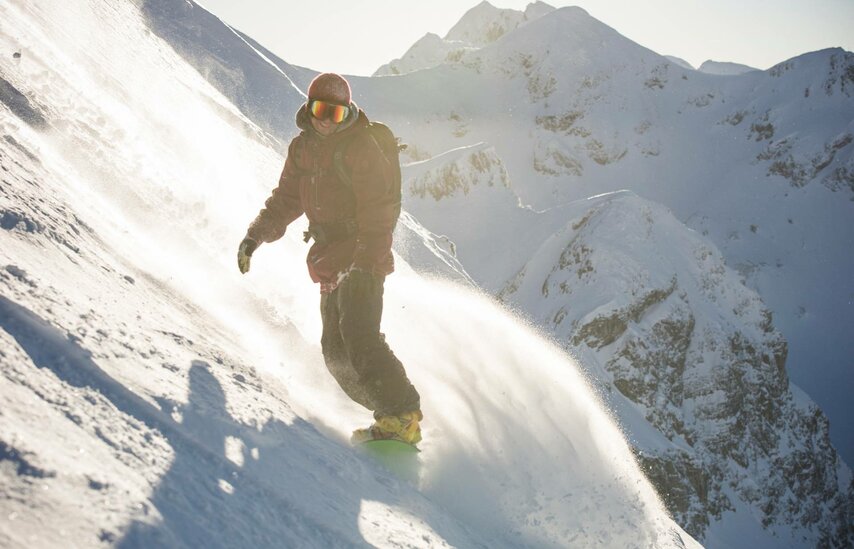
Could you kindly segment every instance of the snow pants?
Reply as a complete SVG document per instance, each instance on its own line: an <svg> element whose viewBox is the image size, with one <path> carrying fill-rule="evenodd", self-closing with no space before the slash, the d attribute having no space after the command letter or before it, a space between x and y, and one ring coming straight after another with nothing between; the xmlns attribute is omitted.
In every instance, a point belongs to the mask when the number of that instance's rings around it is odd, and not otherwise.
<svg viewBox="0 0 854 549"><path fill-rule="evenodd" d="M403 366L386 342L380 328L383 306L384 279L375 277L367 290L355 292L346 278L333 292L321 295L321 313L323 324L321 346L327 368L347 395L353 400L373 412L375 418L387 415L399 415L405 412L420 410L420 396L409 380Z"/></svg>

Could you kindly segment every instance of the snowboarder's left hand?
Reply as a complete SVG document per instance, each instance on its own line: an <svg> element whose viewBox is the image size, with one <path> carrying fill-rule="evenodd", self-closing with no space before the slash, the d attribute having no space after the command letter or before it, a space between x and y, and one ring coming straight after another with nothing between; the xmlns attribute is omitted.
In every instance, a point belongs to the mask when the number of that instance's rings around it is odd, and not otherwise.
<svg viewBox="0 0 854 549"><path fill-rule="evenodd" d="M250 268L250 262L251 256L258 247L258 243L253 239L246 237L240 244L238 252L238 267L241 273L245 274Z"/></svg>

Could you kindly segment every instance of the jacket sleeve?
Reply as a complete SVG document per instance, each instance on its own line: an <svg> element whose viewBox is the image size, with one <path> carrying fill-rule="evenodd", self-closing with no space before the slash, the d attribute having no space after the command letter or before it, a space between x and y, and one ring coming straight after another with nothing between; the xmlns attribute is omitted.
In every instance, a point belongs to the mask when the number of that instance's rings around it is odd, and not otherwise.
<svg viewBox="0 0 854 549"><path fill-rule="evenodd" d="M352 181L356 202L356 219L358 228L353 267L373 272L377 274L386 274L380 266L389 262L391 254L393 232L396 221L397 204L391 191L392 179L392 170L388 160L373 139L369 137L354 146L355 160L352 172Z"/></svg>
<svg viewBox="0 0 854 549"><path fill-rule="evenodd" d="M246 236L260 242L273 242L281 238L285 233L287 226L301 215L303 211L300 195L299 172L296 161L298 137L290 143L286 160L277 186L265 202L265 206L250 225Z"/></svg>

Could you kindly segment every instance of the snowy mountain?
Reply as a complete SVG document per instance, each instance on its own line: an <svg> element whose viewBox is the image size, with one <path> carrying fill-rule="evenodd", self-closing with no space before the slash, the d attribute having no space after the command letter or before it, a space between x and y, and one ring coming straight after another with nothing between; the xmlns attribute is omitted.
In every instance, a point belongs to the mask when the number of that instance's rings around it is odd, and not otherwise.
<svg viewBox="0 0 854 549"><path fill-rule="evenodd" d="M724 516L758 514L752 538L771 532L781 545L834 546L851 539L852 475L831 446L827 422L817 407L796 388L790 388L785 369L787 346L757 294L743 286L737 273L727 268L718 250L708 240L687 229L665 209L629 193L617 193L574 204L564 210L565 227L544 243L500 295L504 300L531 313L560 340L566 342L611 393L623 419L633 427L646 420L662 437L640 437L633 443L642 463L680 523L712 545L738 546L745 530L734 531Z"/></svg>
<svg viewBox="0 0 854 549"><path fill-rule="evenodd" d="M409 48L402 57L384 65L375 71L374 76L385 76L402 74L442 64L446 59L460 56L468 49L473 47L465 42L454 42L444 39L433 33L428 33Z"/></svg>
<svg viewBox="0 0 854 549"><path fill-rule="evenodd" d="M317 291L304 272L304 248L297 226L280 242L257 251L249 276L236 273L234 247L281 169L282 157L270 138L153 29L151 5L92 0L85 3L12 1L0 4L0 51L24 51L19 59L0 54L0 393L0 545L5 547L106 546L133 547L698 547L668 516L621 433L572 358L488 298L462 286L423 278L402 262L387 284L385 331L424 396L425 440L412 478L400 479L346 443L349 430L368 421L368 414L349 401L326 375L318 347ZM445 249L409 215L404 228ZM477 148L469 152L487 163L493 152ZM447 247L448 269L457 267Z"/></svg>
<svg viewBox="0 0 854 549"><path fill-rule="evenodd" d="M664 208L626 191L602 195L540 212L520 208L505 169L492 150L480 146L414 165L420 168L409 181L408 211L428 226L440 225L468 275L488 288L506 279L504 286L490 290L564 344L598 382L630 436L639 458L679 523L712 546L735 547L747 536L760 546L844 546L853 534L850 527L854 506L851 471L832 448L826 417L802 391L789 383L786 368L788 346L757 293L744 286L742 277L728 266L711 240L689 229ZM509 227L525 227L528 231L507 239Z"/></svg>
<svg viewBox="0 0 854 549"><path fill-rule="evenodd" d="M738 545L732 530L742 531L755 515L751 537L770 547L851 544L852 493L850 471L832 448L831 440L850 455L854 450L847 422L850 415L852 310L841 296L851 294L854 186L849 177L853 160L854 103L851 99L854 54L837 49L806 54L767 70L732 76L685 70L625 38L575 7L556 11L435 67L394 78L366 82L369 110L393 122L421 158L440 164L412 179L406 208L431 231L446 236L466 273L486 290L503 297L579 356L604 387L632 404L614 404L627 431L645 440L650 430L659 432L667 443L647 449L641 441L634 445L675 516L691 533L713 545ZM551 254L551 263L530 253L565 229L568 212L590 196L624 189L667 206L676 218L708 239L702 249L720 259L687 267L697 288L707 284L696 272L725 270L725 294L740 295L734 319L724 300L684 299L676 268L656 282L647 274L629 282L621 264L595 271L595 287L576 292L546 291L548 276L526 278L532 262L544 272L563 269L586 250ZM655 322L604 346L575 337L580 331L630 326L649 306L643 299L662 294L674 310ZM673 252L673 243L655 239L635 261L650 272ZM682 357L667 357L664 327L680 324ZM481 143L478 154L441 162L448 147ZM823 413L787 378L791 374L831 415L831 439ZM686 377L698 376L699 361L710 369L686 400ZM672 413L648 413L663 401L679 404ZM645 225L620 223L623 240ZM520 296L512 291L522 278L535 290ZM678 375L655 371L682 362ZM668 230L691 234L686 227L667 222ZM408 97L409 113L396 104L396 97ZM761 407L749 402L757 394L765 395ZM425 105L420 120L410 106ZM621 303L624 295L635 296L636 303ZM744 449L735 459L732 444ZM637 210L662 210L635 204Z"/></svg>
<svg viewBox="0 0 854 549"><path fill-rule="evenodd" d="M758 69L745 65L736 63L708 60L703 62L697 70L704 73L720 75L738 75L758 70Z"/></svg>
<svg viewBox="0 0 854 549"><path fill-rule="evenodd" d="M432 33L426 35L418 41L401 57L381 67L375 72L373 76L383 76L403 74L440 65L444 62L458 60L469 50L475 50L496 41L509 32L528 22L539 18L553 11L554 7L540 1L529 4L524 12L510 9L498 9L485 0L466 13L456 25L452 27L444 38Z"/></svg>
<svg viewBox="0 0 854 549"><path fill-rule="evenodd" d="M854 270L852 214L854 146L853 55L838 48L805 54L770 69L733 76L710 75L684 69L630 41L577 8L563 8L520 27L494 43L465 53L458 61L397 77L359 81L369 111L394 124L420 161L458 147L486 142L501 160L520 203L538 211L606 192L628 189L645 198L664 205L691 228L710 237L727 261L766 302L790 347L789 373L829 414L835 442L849 459L854 459L854 442L845 426L851 411L848 396L854 388L854 378L849 367L854 348L850 335L854 312L843 297L854 292L850 272ZM468 272L493 270L490 264L464 266ZM441 226L425 225L436 234L445 232Z"/></svg>
<svg viewBox="0 0 854 549"><path fill-rule="evenodd" d="M694 69L694 67L687 61L681 58L674 56L668 55L663 56L676 65L688 69Z"/></svg>

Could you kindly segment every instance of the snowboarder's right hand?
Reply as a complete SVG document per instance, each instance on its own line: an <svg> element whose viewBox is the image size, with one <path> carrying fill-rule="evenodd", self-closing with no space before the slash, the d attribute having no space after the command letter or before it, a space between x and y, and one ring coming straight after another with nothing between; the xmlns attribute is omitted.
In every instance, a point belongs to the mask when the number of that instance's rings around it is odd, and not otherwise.
<svg viewBox="0 0 854 549"><path fill-rule="evenodd" d="M258 246L258 242L251 238L247 237L246 236L240 244L238 251L238 267L240 272L244 274L249 271L251 256Z"/></svg>

